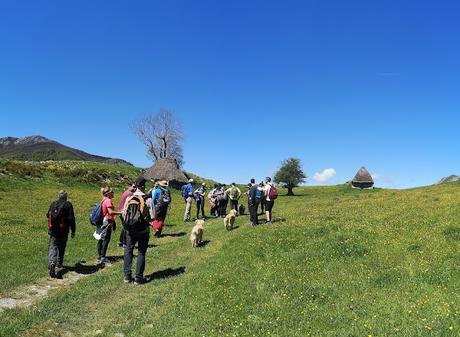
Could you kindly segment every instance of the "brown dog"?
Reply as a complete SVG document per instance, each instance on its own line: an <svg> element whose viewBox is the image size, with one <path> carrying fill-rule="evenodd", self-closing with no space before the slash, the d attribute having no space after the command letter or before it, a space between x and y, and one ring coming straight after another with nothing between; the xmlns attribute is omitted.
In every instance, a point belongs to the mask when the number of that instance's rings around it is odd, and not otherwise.
<svg viewBox="0 0 460 337"><path fill-rule="evenodd" d="M192 246L193 248L197 247L202 243L202 239L205 222L204 220L200 219L199 219L195 221L195 225L192 230L190 237L191 243L192 241Z"/></svg>
<svg viewBox="0 0 460 337"><path fill-rule="evenodd" d="M224 219L224 226L227 231L228 229L228 231L233 229L233 227L237 213L237 211L233 209L229 212L229 213Z"/></svg>

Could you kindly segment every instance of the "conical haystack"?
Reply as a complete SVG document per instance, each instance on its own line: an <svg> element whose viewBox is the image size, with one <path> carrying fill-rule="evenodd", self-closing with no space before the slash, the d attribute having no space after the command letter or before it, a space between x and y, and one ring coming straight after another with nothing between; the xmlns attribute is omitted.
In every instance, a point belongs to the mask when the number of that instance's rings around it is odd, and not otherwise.
<svg viewBox="0 0 460 337"><path fill-rule="evenodd" d="M352 187L363 188L369 188L373 187L374 183L372 176L370 174L364 166L360 168L360 169L355 176L351 182Z"/></svg>
<svg viewBox="0 0 460 337"><path fill-rule="evenodd" d="M171 158L161 158L156 161L154 165L146 171L143 175L144 178L150 180L156 179L163 180L167 180L170 182L170 186L177 187L181 186L183 184L188 182L187 176L180 169L175 159Z"/></svg>

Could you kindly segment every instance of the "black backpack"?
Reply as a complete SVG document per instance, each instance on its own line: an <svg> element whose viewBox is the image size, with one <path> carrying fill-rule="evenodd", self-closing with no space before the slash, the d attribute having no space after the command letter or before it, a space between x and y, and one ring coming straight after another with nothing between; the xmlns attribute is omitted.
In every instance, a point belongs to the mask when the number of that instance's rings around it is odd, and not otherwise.
<svg viewBox="0 0 460 337"><path fill-rule="evenodd" d="M156 202L156 206L160 208L167 207L168 207L171 201L171 195L169 190L161 188L159 197Z"/></svg>
<svg viewBox="0 0 460 337"><path fill-rule="evenodd" d="M50 207L48 215L48 229L50 233L56 234L63 233L65 230L65 224L63 214L63 210L65 203L63 202L54 202Z"/></svg>
<svg viewBox="0 0 460 337"><path fill-rule="evenodd" d="M126 201L125 206L126 210L123 219L123 225L126 230L131 231L135 231L144 229L147 225L148 220L146 215L147 207L144 200L142 196L130 196Z"/></svg>

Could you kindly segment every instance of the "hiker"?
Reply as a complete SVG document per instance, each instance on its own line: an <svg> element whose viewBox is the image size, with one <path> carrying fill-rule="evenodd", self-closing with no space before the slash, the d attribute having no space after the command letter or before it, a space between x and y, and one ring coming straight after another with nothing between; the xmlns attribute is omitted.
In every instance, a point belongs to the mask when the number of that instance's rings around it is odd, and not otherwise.
<svg viewBox="0 0 460 337"><path fill-rule="evenodd" d="M193 198L193 186L192 188L193 179L189 179L188 184L182 186L182 195L186 204L184 219L185 222L189 222L190 220L191 209Z"/></svg>
<svg viewBox="0 0 460 337"><path fill-rule="evenodd" d="M265 203L266 219L266 223L271 225L272 221L272 210L274 205L274 201L277 197L277 193L276 189L271 181L271 177L266 177L265 179L264 194Z"/></svg>
<svg viewBox="0 0 460 337"><path fill-rule="evenodd" d="M69 229L71 232L71 238L74 239L76 227L73 205L67 200L67 193L62 189L58 194L58 200L54 201L50 206L47 213L48 225L48 233L50 237L48 253L48 268L50 277L55 278L56 276L56 267L61 268L63 267L63 262L66 245L68 239Z"/></svg>
<svg viewBox="0 0 460 337"><path fill-rule="evenodd" d="M98 262L104 264L110 265L111 261L106 257L106 254L111 237L112 231L116 230L115 216L121 214L121 212L115 210L112 200L114 195L113 189L109 187L105 187L101 189L101 193L103 197L101 204L103 219L102 225L99 229L100 238L99 238L97 246L98 258Z"/></svg>
<svg viewBox="0 0 460 337"><path fill-rule="evenodd" d="M221 184L218 189L216 193L217 193L217 200L218 216L223 217L227 216L226 215L226 210L228 202L227 194L226 193L225 184Z"/></svg>
<svg viewBox="0 0 460 337"><path fill-rule="evenodd" d="M205 220L204 205L204 200L206 193L206 184L202 182L201 187L194 191L194 196L196 203L196 219L200 219L199 214L201 209L201 218Z"/></svg>
<svg viewBox="0 0 460 337"><path fill-rule="evenodd" d="M209 192L208 197L209 203L211 208L210 209L210 215L216 217L217 217L217 205L218 207L217 198L217 194L219 185L218 184L214 184L214 188Z"/></svg>
<svg viewBox="0 0 460 337"><path fill-rule="evenodd" d="M226 190L226 194L230 199L230 203L231 209L234 209L237 213L238 211L238 201L242 194L240 189L238 188L234 182L233 181L230 188Z"/></svg>
<svg viewBox="0 0 460 337"><path fill-rule="evenodd" d="M126 233L126 247L124 250L124 282L129 283L133 282L138 285L145 283L144 275L145 265L145 256L148 248L149 236L149 226L150 216L146 199L147 197L144 192L146 183L145 179L137 180L137 190L126 201L123 211L124 226ZM135 279L133 281L131 268L135 244L137 243L138 248L138 252Z"/></svg>
<svg viewBox="0 0 460 337"><path fill-rule="evenodd" d="M167 180L162 180L158 182L158 187L156 188L152 198L152 204L155 210L154 213L154 217L152 223L152 227L154 231L154 237L160 237L164 225L164 221L166 217L169 206L171 202L171 194L168 188L169 184Z"/></svg>
<svg viewBox="0 0 460 337"><path fill-rule="evenodd" d="M124 208L125 203L126 199L132 195L136 190L136 184L135 185L134 181L122 195L121 198L119 205L119 210L123 210ZM126 235L124 229L125 228L121 228L118 246L123 247L123 249L126 245Z"/></svg>
<svg viewBox="0 0 460 337"><path fill-rule="evenodd" d="M249 189L248 194L248 205L250 216L250 225L253 226L258 225L258 224L257 203L256 198L257 185L255 183L255 179L251 179L250 185L249 183L248 185Z"/></svg>
<svg viewBox="0 0 460 337"><path fill-rule="evenodd" d="M265 204L265 200L264 185L262 181L258 186L256 192L256 213L258 209L260 204L261 211L260 215L264 213Z"/></svg>

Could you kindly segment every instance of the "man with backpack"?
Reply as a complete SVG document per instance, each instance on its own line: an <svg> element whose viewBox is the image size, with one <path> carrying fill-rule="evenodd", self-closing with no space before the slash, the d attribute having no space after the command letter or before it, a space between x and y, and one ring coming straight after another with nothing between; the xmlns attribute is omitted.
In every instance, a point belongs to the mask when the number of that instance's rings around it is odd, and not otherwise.
<svg viewBox="0 0 460 337"><path fill-rule="evenodd" d="M127 198L131 196L136 190L136 184L133 182L123 194L122 194L119 206L119 210L123 210ZM126 235L123 227L120 232L120 236L118 245L121 247L125 247L126 245Z"/></svg>
<svg viewBox="0 0 460 337"><path fill-rule="evenodd" d="M154 231L154 237L160 237L164 225L164 221L166 217L169 206L171 202L171 194L168 188L168 181L164 180L158 181L158 185L153 194L152 199L152 205L155 209L154 213L154 217L152 223L152 227Z"/></svg>
<svg viewBox="0 0 460 337"><path fill-rule="evenodd" d="M52 279L56 277L56 267L61 268L63 267L63 262L66 245L68 238L69 231L71 231L71 238L74 239L76 227L73 205L67 200L67 193L62 189L58 194L58 200L54 201L50 206L47 213L48 225L48 233L50 237L48 253L48 265L49 275Z"/></svg>
<svg viewBox="0 0 460 337"><path fill-rule="evenodd" d="M237 213L238 211L238 203L239 199L241 196L241 190L237 187L235 183L233 182L231 185L231 187L225 191L226 195L229 197L230 201L231 209L234 209Z"/></svg>
<svg viewBox="0 0 460 337"><path fill-rule="evenodd" d="M265 199L266 221L267 225L272 223L272 211L274 204L275 199L278 197L278 193L272 182L270 177L266 177L265 180L265 184L264 191Z"/></svg>
<svg viewBox="0 0 460 337"><path fill-rule="evenodd" d="M251 226L255 226L258 225L258 218L256 202L256 196L257 186L255 183L255 179L251 179L250 185L249 183L248 185L249 189L248 194L248 206L250 214L250 222Z"/></svg>
<svg viewBox="0 0 460 337"><path fill-rule="evenodd" d="M129 284L133 282L138 285L145 283L144 275L145 265L145 257L148 246L149 238L149 226L150 218L148 205L145 199L146 195L144 194L146 181L140 179L137 183L137 190L126 200L123 211L123 225L126 232L126 247L124 250L124 282ZM132 278L132 272L131 268L135 244L137 243L138 249L138 253L135 278Z"/></svg>
<svg viewBox="0 0 460 337"><path fill-rule="evenodd" d="M201 218L205 219L204 206L204 201L206 193L206 184L202 182L201 187L194 191L194 196L196 203L196 219L200 219L199 214L201 209Z"/></svg>
<svg viewBox="0 0 460 337"><path fill-rule="evenodd" d="M183 197L186 204L184 219L185 223L190 221L191 213L191 208L193 200L193 186L192 188L193 179L189 179L188 184L182 186L181 191L182 197Z"/></svg>

